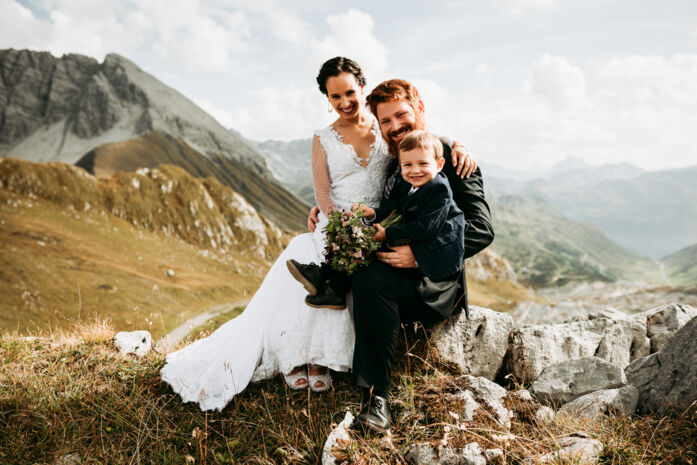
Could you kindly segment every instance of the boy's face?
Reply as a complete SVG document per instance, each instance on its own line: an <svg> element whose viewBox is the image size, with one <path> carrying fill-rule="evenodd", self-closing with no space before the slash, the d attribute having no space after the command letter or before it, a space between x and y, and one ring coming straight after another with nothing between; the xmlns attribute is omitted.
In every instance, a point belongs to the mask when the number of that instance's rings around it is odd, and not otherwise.
<svg viewBox="0 0 697 465"><path fill-rule="evenodd" d="M408 151L401 151L399 155L399 160L403 179L415 187L419 187L427 183L435 177L442 168L444 163L444 158L442 157L437 161L432 150L425 150L417 146L415 149Z"/></svg>

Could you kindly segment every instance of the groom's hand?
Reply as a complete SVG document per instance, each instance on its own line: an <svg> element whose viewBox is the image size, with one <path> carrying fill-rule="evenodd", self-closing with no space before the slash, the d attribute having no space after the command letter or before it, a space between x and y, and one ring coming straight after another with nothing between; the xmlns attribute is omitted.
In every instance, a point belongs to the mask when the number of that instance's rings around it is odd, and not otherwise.
<svg viewBox="0 0 697 465"><path fill-rule="evenodd" d="M412 268L416 267L416 261L409 245L404 245L402 246L388 246L391 252L377 252L377 256L380 261L397 268Z"/></svg>
<svg viewBox="0 0 697 465"><path fill-rule="evenodd" d="M468 147L456 141L453 143L451 155L453 167L456 167L456 173L462 178L468 177L477 169L477 163L471 155Z"/></svg>
<svg viewBox="0 0 697 465"><path fill-rule="evenodd" d="M315 231L318 220L319 207L317 205L313 206L310 212L307 222L308 229L312 232L314 232Z"/></svg>

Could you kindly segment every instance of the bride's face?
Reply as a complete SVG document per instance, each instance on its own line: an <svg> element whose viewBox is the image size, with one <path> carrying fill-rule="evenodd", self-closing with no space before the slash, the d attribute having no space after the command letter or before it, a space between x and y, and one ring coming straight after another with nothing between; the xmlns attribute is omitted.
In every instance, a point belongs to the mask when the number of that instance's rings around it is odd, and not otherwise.
<svg viewBox="0 0 697 465"><path fill-rule="evenodd" d="M363 87L359 86L353 74L349 73L343 73L329 78L326 83L327 95L329 102L342 119L352 119L356 117L360 111L363 104Z"/></svg>

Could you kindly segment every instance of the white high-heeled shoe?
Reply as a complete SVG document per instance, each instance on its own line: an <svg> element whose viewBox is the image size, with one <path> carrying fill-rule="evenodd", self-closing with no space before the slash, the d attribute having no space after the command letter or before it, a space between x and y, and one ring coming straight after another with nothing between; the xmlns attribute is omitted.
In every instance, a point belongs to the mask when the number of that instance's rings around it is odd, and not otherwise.
<svg viewBox="0 0 697 465"><path fill-rule="evenodd" d="M302 390L307 388L310 382L308 378L307 366L297 367L294 369L301 368L295 373L293 373L293 370L288 374L283 374L284 380L289 387L294 390ZM303 380L306 382L299 384L296 383L301 380Z"/></svg>
<svg viewBox="0 0 697 465"><path fill-rule="evenodd" d="M309 369L308 374L310 389L314 392L320 393L328 390L331 388L332 384L331 376L328 368L324 367L325 373L316 375L309 374ZM321 382L325 385L318 387L314 385L318 382Z"/></svg>

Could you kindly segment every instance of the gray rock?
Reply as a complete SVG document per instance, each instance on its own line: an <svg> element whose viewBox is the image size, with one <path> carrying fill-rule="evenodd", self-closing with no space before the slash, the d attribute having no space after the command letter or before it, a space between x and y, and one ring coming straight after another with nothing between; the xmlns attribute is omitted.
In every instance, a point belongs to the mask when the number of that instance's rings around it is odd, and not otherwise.
<svg viewBox="0 0 697 465"><path fill-rule="evenodd" d="M645 413L651 411L663 412L669 405L685 408L697 400L697 350L695 350L695 341L697 341L697 317L692 319L686 324L655 353L648 357L636 361L626 369L628 381L639 389L638 412Z"/></svg>
<svg viewBox="0 0 697 465"><path fill-rule="evenodd" d="M529 391L524 389L522 389L511 392L510 395L518 398L524 400L531 401L534 399Z"/></svg>
<svg viewBox="0 0 697 465"><path fill-rule="evenodd" d="M592 439L585 433L578 433L573 435L561 438L557 440L558 449L553 452L527 460L528 463L557 463L560 461L569 461L577 465L592 465L598 463L600 454L604 446L600 441Z"/></svg>
<svg viewBox="0 0 697 465"><path fill-rule="evenodd" d="M545 423L551 423L554 419L555 415L555 411L551 408L547 406L542 406L536 411L535 416L538 422Z"/></svg>
<svg viewBox="0 0 697 465"><path fill-rule="evenodd" d="M133 354L139 357L146 355L151 350L152 344L152 338L149 332L142 330L143 331L121 332L117 333L114 338L114 343L121 355Z"/></svg>
<svg viewBox="0 0 697 465"><path fill-rule="evenodd" d="M487 460L479 445L475 441L460 449L443 446L433 446L427 443L419 443L411 445L404 456L407 462L413 465L486 465Z"/></svg>
<svg viewBox="0 0 697 465"><path fill-rule="evenodd" d="M483 377L476 377L464 375L468 382L468 388L455 395L465 400L464 410L460 416L465 421L472 421L475 412L481 407L480 402L484 403L486 408L484 410L492 414L495 420L506 429L510 429L511 425L512 412L505 407L504 402L507 392L504 388Z"/></svg>
<svg viewBox="0 0 697 465"><path fill-rule="evenodd" d="M82 462L81 457L76 453L70 453L62 456L58 458L54 461L54 465L80 465Z"/></svg>
<svg viewBox="0 0 697 465"><path fill-rule="evenodd" d="M598 357L625 369L631 361L650 354L650 342L646 335L646 323L640 319L611 320L606 318L595 319L552 325L540 325L512 330L509 345L510 355L508 361L508 368L520 382L530 383L538 377L544 369L556 363L586 357Z"/></svg>
<svg viewBox="0 0 697 465"><path fill-rule="evenodd" d="M697 316L697 309L689 305L669 304L646 311L635 316L635 318L646 318L647 330L647 334L651 342L651 352L655 353L681 328L689 321L693 318Z"/></svg>
<svg viewBox="0 0 697 465"><path fill-rule="evenodd" d="M600 390L580 397L562 406L560 411L567 414L571 414L586 418L593 418L613 412L617 412L629 415L635 412L639 395L638 389L632 385L628 385L618 389Z"/></svg>
<svg viewBox="0 0 697 465"><path fill-rule="evenodd" d="M626 385L626 377L622 368L597 357L586 357L578 359L565 361L547 367L531 386L531 391L544 403L563 404L574 400L586 394L600 390L617 388Z"/></svg>
<svg viewBox="0 0 697 465"><path fill-rule="evenodd" d="M502 449L498 448L490 449L485 450L484 454L486 459L488 463L495 463L499 461L503 462L504 457L504 453Z"/></svg>
<svg viewBox="0 0 697 465"><path fill-rule="evenodd" d="M474 376L481 376L493 380L501 366L508 347L508 336L513 324L513 318L508 314L498 312L482 307L470 306L470 319L466 319L464 311L435 328L430 341L434 350L442 359L454 363L466 374Z"/></svg>
<svg viewBox="0 0 697 465"><path fill-rule="evenodd" d="M347 411L344 418L330 433L324 445L322 452L322 465L333 465L337 464L336 458L333 453L333 448L339 444L339 440L350 441L349 430L354 420L354 416L349 412Z"/></svg>

